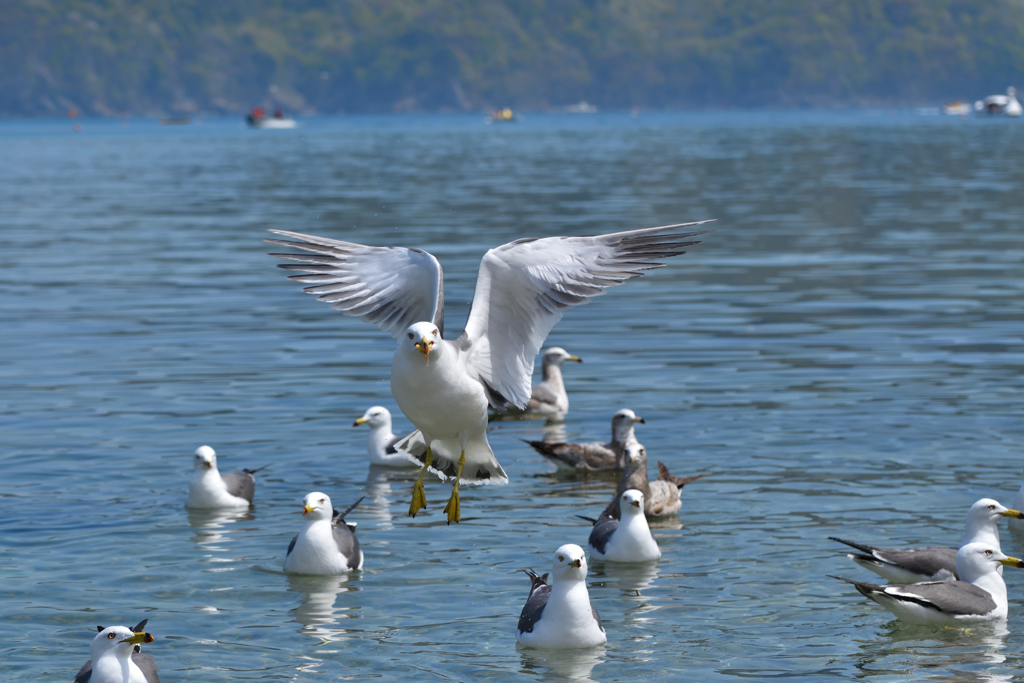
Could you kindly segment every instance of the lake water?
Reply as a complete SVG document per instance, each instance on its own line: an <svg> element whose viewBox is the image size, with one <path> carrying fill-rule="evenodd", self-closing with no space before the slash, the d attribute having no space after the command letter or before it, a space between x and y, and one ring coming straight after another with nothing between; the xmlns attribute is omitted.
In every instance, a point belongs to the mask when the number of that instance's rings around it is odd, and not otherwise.
<svg viewBox="0 0 1024 683"><path fill-rule="evenodd" d="M487 126L476 116L311 119L294 131L249 131L233 120L163 128L150 121L86 121L78 134L67 121L0 123L0 552L0 676L6 681L70 680L87 657L95 625L132 624L147 616L163 681L501 680L729 680L766 678L979 681L1023 680L1024 573L1009 569L1009 630L910 628L828 574L873 580L826 537L836 535L879 544L957 544L969 504L986 495L1010 504L1024 474L1024 125L1019 121L927 117L907 112L535 115L515 125ZM541 423L502 423L490 441L511 479L509 486L464 488L462 524L446 526L441 512L449 486L428 482L429 513L407 518L411 477L369 472L365 431L349 426L371 404L395 411L397 433L408 429L388 391L393 342L376 328L332 311L287 281L261 241L269 227L296 230L367 243L424 247L445 267L449 339L460 332L483 251L519 237L606 232L708 218L719 220L703 243L661 269L566 314L548 340L587 360L564 370L573 408L561 429L568 440L606 440L611 413L628 406L647 419L637 437L676 474L712 473L686 488L680 516L653 525L665 557L654 567L591 566L590 594L608 629L608 646L576 653L517 649L513 633L530 585L521 568L547 571L561 543L586 544L589 527L574 514L596 515L614 492L615 478L563 476L519 440L543 435ZM301 498L312 489L328 492L339 507L367 495L354 513L366 569L347 578L293 578L281 573L285 548L301 523ZM193 451L203 443L217 448L222 471L261 466L255 506L248 514L197 515L183 508ZM1024 539L1003 530L1004 551L1020 555Z"/></svg>

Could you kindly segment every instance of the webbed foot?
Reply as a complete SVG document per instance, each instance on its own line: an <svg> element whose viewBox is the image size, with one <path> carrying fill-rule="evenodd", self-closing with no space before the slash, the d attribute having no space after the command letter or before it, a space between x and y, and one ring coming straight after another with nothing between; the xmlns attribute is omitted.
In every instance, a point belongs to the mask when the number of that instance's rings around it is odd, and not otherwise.
<svg viewBox="0 0 1024 683"><path fill-rule="evenodd" d="M420 474L413 487L412 499L410 504L409 515L413 518L419 510L426 508L427 503L423 484L423 480L428 468L432 462L432 452L429 446L426 452L424 464Z"/></svg>
<svg viewBox="0 0 1024 683"><path fill-rule="evenodd" d="M447 521L449 525L453 522L460 523L461 515L461 510L459 494L459 482L465 461L465 452L462 450L458 464L457 472L452 493L444 510L447 515Z"/></svg>

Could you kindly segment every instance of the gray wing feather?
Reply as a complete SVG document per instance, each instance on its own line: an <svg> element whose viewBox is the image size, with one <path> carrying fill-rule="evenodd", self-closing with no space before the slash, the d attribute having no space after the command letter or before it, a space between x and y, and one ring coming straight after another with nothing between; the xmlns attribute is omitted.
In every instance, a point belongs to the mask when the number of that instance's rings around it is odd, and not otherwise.
<svg viewBox="0 0 1024 683"><path fill-rule="evenodd" d="M91 680L92 668L92 663L90 658L81 668L74 679L74 683L87 683Z"/></svg>
<svg viewBox="0 0 1024 683"><path fill-rule="evenodd" d="M332 530L334 538L339 552L346 558L349 568L356 569L359 564L360 549L358 540L353 532L345 523L343 517L339 516L334 519Z"/></svg>
<svg viewBox="0 0 1024 683"><path fill-rule="evenodd" d="M608 515L603 515L594 526L589 537L589 544L604 555L606 546L611 537L619 525L619 520L615 519Z"/></svg>
<svg viewBox="0 0 1024 683"><path fill-rule="evenodd" d="M609 471L618 469L615 451L610 448L606 444L594 443L575 444L571 443L547 443L535 441L527 441L535 450L546 458L568 465L577 469L592 471Z"/></svg>
<svg viewBox="0 0 1024 683"><path fill-rule="evenodd" d="M296 534L291 541L289 545L286 553L286 557L290 555L293 550L298 538L299 534Z"/></svg>
<svg viewBox="0 0 1024 683"><path fill-rule="evenodd" d="M231 472L222 475L222 478L227 488L228 493L234 496L245 499L251 504L254 498L255 482L255 476L249 472Z"/></svg>
<svg viewBox="0 0 1024 683"><path fill-rule="evenodd" d="M531 570L525 570L531 580L531 589L529 597L521 613L517 628L520 633L527 633L532 632L534 626L541 617L551 593L551 588L545 581L547 574L540 576Z"/></svg>
<svg viewBox="0 0 1024 683"><path fill-rule="evenodd" d="M539 239L522 239L491 249L481 260L470 314L460 342L468 347L467 366L488 388L492 406L500 410L504 407L499 397L522 409L530 398L534 360L548 334L567 309L586 303L611 287L640 276L646 271L664 266L659 260L685 253L685 247L698 243L690 238L702 233L674 233L670 231L700 223L689 223L585 237L555 237Z"/></svg>
<svg viewBox="0 0 1024 683"><path fill-rule="evenodd" d="M591 602L591 607L592 615L601 631L604 632L605 630L598 612Z"/></svg>
<svg viewBox="0 0 1024 683"><path fill-rule="evenodd" d="M531 392L531 402L535 400L540 403L553 405L557 404L559 397L557 393L553 390L546 383L542 382L534 386Z"/></svg>
<svg viewBox="0 0 1024 683"><path fill-rule="evenodd" d="M373 323L396 338L415 322L430 320L438 327L443 337L443 274L439 262L427 252L415 248L369 246L289 231L269 230L276 234L295 239L300 242L270 239L266 242L304 251L311 254L270 254L276 257L300 263L279 265L282 269L300 271L307 274L290 276L291 280L310 285L303 290L346 314Z"/></svg>
<svg viewBox="0 0 1024 683"><path fill-rule="evenodd" d="M392 435L394 436L385 444L385 454L397 454L398 450L394 447L404 438L396 435Z"/></svg>
<svg viewBox="0 0 1024 683"><path fill-rule="evenodd" d="M933 608L950 615L976 615L987 614L997 607L989 592L968 582L960 581L938 581L898 586L888 586L884 592L888 595Z"/></svg>
<svg viewBox="0 0 1024 683"><path fill-rule="evenodd" d="M935 576L939 571L944 569L956 576L956 549L944 547L921 547L907 550L887 549L875 549L873 556L881 561L901 567L909 571L926 576Z"/></svg>
<svg viewBox="0 0 1024 683"><path fill-rule="evenodd" d="M157 673L157 666L155 660L151 655L144 653L133 653L132 660L140 669L143 672L146 683L160 683Z"/></svg>

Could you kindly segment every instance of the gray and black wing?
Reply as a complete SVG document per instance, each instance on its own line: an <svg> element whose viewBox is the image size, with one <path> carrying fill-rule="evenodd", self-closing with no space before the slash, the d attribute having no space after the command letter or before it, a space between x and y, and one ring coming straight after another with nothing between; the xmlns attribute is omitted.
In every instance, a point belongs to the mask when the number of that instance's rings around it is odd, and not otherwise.
<svg viewBox="0 0 1024 683"><path fill-rule="evenodd" d="M531 633L534 626L541 617L550 596L551 588L546 582L548 574L538 575L532 569L524 570L531 579L531 587L528 599L521 613L517 628L519 633Z"/></svg>
<svg viewBox="0 0 1024 683"><path fill-rule="evenodd" d="M132 656L132 660L139 668L143 672L146 683L160 683L157 671L157 666L153 657L149 654L136 652Z"/></svg>
<svg viewBox="0 0 1024 683"><path fill-rule="evenodd" d="M880 563L901 568L907 571L927 577L935 576L944 570L956 577L956 561L957 549L946 547L919 547L906 550L894 549L883 549L834 537L828 538L862 551L864 555L853 556L865 562Z"/></svg>
<svg viewBox="0 0 1024 683"><path fill-rule="evenodd" d="M92 672L92 663L90 658L81 668L74 679L74 683L90 683Z"/></svg>
<svg viewBox="0 0 1024 683"><path fill-rule="evenodd" d="M373 323L396 339L413 323L429 320L437 326L443 336L443 276L440 263L429 253L413 248L369 246L289 231L271 230L270 232L301 241L295 242L268 238L266 242L308 252L307 254L275 253L270 256L299 262L299 264L281 264L280 268L307 273L288 277L298 282L311 285L303 290L346 314Z"/></svg>
<svg viewBox="0 0 1024 683"><path fill-rule="evenodd" d="M299 536L297 532L293 538L290 543L287 550L286 555L286 559L293 550Z"/></svg>
<svg viewBox="0 0 1024 683"><path fill-rule="evenodd" d="M355 508L365 497L361 497L343 512L335 512L332 518L332 531L339 552L346 558L349 568L356 569L360 563L360 552L359 543L354 532L354 524L348 525L345 521L345 516Z"/></svg>
<svg viewBox="0 0 1024 683"><path fill-rule="evenodd" d="M403 440L403 437L397 435L393 435L392 438L385 443L385 454L397 454L398 452L396 446L399 442Z"/></svg>
<svg viewBox="0 0 1024 683"><path fill-rule="evenodd" d="M854 585L861 594L877 602L888 600L919 605L952 616L980 616L992 612L997 606L991 595L983 589L968 582L960 581L941 581L925 582L906 585L889 585L885 586L837 577L833 577Z"/></svg>
<svg viewBox="0 0 1024 683"><path fill-rule="evenodd" d="M603 514L594 526L589 537L589 543L592 547L603 555L606 551L607 544L619 525L621 521L610 516L610 514Z"/></svg>
<svg viewBox="0 0 1024 683"><path fill-rule="evenodd" d="M244 499L251 503L253 502L255 486L255 477L253 473L249 471L233 472L221 475L225 483L228 493L236 497Z"/></svg>

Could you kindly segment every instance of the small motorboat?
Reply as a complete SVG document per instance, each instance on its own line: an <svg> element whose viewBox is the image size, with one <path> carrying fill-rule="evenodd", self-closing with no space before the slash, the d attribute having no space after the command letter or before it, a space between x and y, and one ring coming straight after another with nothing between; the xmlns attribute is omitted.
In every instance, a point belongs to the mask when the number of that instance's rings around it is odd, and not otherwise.
<svg viewBox="0 0 1024 683"><path fill-rule="evenodd" d="M943 113L947 115L958 116L966 116L970 114L972 110L972 108L970 104L961 100L957 100L945 104L942 109Z"/></svg>
<svg viewBox="0 0 1024 683"><path fill-rule="evenodd" d="M255 128L268 129L292 129L296 128L297 124L295 120L284 115L282 109L276 109L273 114L268 116L266 112L262 107L256 106L251 111L246 118L248 125Z"/></svg>
<svg viewBox="0 0 1024 683"><path fill-rule="evenodd" d="M585 101L581 101L575 104L566 106L563 110L568 113L579 114L594 114L598 113L599 109L596 105L591 104Z"/></svg>
<svg viewBox="0 0 1024 683"><path fill-rule="evenodd" d="M497 109L491 112L486 119L486 123L507 123L516 122L518 119L517 115L511 109L506 107L507 108Z"/></svg>
<svg viewBox="0 0 1024 683"><path fill-rule="evenodd" d="M983 100L977 101L974 106L977 111L995 115L1004 115L1017 117L1022 115L1022 108L1020 103L1016 98L1016 89L1012 86L1007 89L1007 95L992 95L987 97Z"/></svg>

